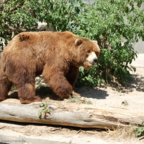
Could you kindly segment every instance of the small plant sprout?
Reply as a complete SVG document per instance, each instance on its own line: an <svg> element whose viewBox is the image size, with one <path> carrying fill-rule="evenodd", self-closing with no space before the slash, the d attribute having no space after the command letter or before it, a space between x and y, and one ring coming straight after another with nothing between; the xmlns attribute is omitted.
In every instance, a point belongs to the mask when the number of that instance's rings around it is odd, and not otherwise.
<svg viewBox="0 0 144 144"><path fill-rule="evenodd" d="M142 126L137 127L137 128L135 132L135 136L138 137L144 136L144 120L142 123Z"/></svg>
<svg viewBox="0 0 144 144"><path fill-rule="evenodd" d="M128 106L128 102L125 100L124 102L123 100L121 104L125 106Z"/></svg>
<svg viewBox="0 0 144 144"><path fill-rule="evenodd" d="M43 109L39 110L38 115L40 119L43 118L45 118L50 114L51 110L47 103L43 103L39 105L39 106Z"/></svg>

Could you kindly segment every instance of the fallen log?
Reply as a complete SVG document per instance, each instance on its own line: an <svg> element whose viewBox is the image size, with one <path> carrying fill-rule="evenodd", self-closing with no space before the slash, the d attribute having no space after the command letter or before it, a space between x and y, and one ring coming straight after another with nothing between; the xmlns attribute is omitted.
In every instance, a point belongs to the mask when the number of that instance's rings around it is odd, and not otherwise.
<svg viewBox="0 0 144 144"><path fill-rule="evenodd" d="M48 107L50 111L45 111L45 116L40 118L39 112L43 111L42 110L42 107L38 106L41 104L22 104L0 103L0 120L4 120L17 122L45 124L52 125L71 126L83 128L99 128L112 129L118 127L125 127L129 125L140 125L144 120L144 115L135 111L130 111L129 109L108 107L95 107L87 105L77 105L77 106L71 103L62 103L58 103L48 104Z"/></svg>

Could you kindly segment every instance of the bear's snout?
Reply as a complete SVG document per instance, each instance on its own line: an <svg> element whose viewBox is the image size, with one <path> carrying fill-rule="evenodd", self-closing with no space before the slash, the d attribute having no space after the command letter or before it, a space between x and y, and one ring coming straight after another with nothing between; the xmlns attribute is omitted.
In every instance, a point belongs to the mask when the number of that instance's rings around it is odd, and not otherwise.
<svg viewBox="0 0 144 144"><path fill-rule="evenodd" d="M98 59L96 58L92 60L94 61L92 62L97 63Z"/></svg>
<svg viewBox="0 0 144 144"><path fill-rule="evenodd" d="M89 66L90 65L94 65L97 61L98 59L95 52L91 52L87 58L86 60Z"/></svg>

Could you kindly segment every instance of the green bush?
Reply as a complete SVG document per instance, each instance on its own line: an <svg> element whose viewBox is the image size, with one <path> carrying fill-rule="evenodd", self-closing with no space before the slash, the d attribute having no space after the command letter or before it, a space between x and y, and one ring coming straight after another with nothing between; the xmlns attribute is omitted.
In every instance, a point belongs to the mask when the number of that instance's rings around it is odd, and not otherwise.
<svg viewBox="0 0 144 144"><path fill-rule="evenodd" d="M135 136L137 137L141 137L142 136L143 138L144 134L144 122L142 122L142 125L137 127L137 129L135 131Z"/></svg>
<svg viewBox="0 0 144 144"><path fill-rule="evenodd" d="M135 69L129 65L132 61L137 55L133 48L133 44L140 38L144 39L144 10L139 9L143 0L107 0L109 1L101 0L95 0L95 2L91 4L87 4L79 0L40 0L42 1L34 0L4 0L4 2L0 4L0 46L2 47L16 34L22 31L33 31L37 30L37 22L39 21L43 22L43 21L47 22L48 26L52 27L56 31L71 31L80 36L86 37L98 41L101 49L101 53L98 64L89 70L87 71L80 67L79 83L87 85L94 86L106 82L117 81L123 84L125 83L127 78L130 77L130 71L134 71Z"/></svg>
<svg viewBox="0 0 144 144"><path fill-rule="evenodd" d="M144 38L144 24L143 26L144 18L144 10L140 10L140 6L143 1L124 0L126 1L116 0L111 0L107 1L103 0L100 0L85 8L85 12L81 15L79 25L80 28L75 32L81 36L85 36L91 39L97 39L101 49L101 54L98 65L92 68L88 71L81 70L80 81L85 84L89 85L94 86L103 82L117 81L122 84L125 84L128 77L130 77L130 71L134 71L136 69L132 67L131 68L130 63L137 57L137 52L133 48L133 43L137 42L139 38Z"/></svg>

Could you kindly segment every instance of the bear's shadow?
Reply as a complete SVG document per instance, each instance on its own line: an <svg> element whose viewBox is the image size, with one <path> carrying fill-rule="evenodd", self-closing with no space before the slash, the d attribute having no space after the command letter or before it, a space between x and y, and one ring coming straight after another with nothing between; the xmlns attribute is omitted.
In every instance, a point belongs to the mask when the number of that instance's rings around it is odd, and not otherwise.
<svg viewBox="0 0 144 144"><path fill-rule="evenodd" d="M106 99L107 95L108 97L107 91L103 90L97 89L86 87L78 87L80 88L75 88L74 91L83 97L89 98L100 99ZM53 100L57 100L61 101L63 99L61 99L48 87L42 87L36 90L36 95L40 96L43 100L44 99L48 97ZM19 99L18 96L18 94L16 90L15 92L14 92L8 96L11 98L14 98Z"/></svg>
<svg viewBox="0 0 144 144"><path fill-rule="evenodd" d="M48 97L53 100L62 100L48 87L42 87L38 89L36 89L36 95L40 96L43 100L44 99ZM18 96L17 90L15 90L15 91L10 94L9 93L9 98L19 99Z"/></svg>
<svg viewBox="0 0 144 144"><path fill-rule="evenodd" d="M48 87L42 87L36 90L36 95L40 96L43 100L44 99L48 97L53 100L62 100Z"/></svg>
<svg viewBox="0 0 144 144"><path fill-rule="evenodd" d="M106 99L107 96L109 96L107 92L107 91L96 88L85 87L81 87L79 88L75 88L74 91L81 95L83 97L97 99Z"/></svg>

